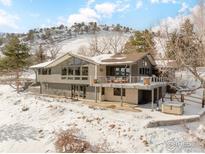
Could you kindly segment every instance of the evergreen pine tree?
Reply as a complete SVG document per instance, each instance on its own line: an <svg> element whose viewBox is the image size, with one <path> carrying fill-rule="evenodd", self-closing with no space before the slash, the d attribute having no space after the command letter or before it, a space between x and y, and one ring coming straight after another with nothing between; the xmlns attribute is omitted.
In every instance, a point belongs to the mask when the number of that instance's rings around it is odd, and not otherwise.
<svg viewBox="0 0 205 154"><path fill-rule="evenodd" d="M154 46L153 33L148 30L143 30L145 31L136 31L132 37L131 36L129 40L126 44L126 52L150 52L154 57L155 55L155 50Z"/></svg>
<svg viewBox="0 0 205 154"><path fill-rule="evenodd" d="M25 44L21 43L17 36L13 36L5 46L3 49L3 53L4 57L1 62L1 68L5 69L8 71L14 71L16 76L16 88L18 93L19 93L20 83L19 79L20 77L20 72L22 72L24 68L28 67L29 63L28 59L30 55L29 54L29 49Z"/></svg>

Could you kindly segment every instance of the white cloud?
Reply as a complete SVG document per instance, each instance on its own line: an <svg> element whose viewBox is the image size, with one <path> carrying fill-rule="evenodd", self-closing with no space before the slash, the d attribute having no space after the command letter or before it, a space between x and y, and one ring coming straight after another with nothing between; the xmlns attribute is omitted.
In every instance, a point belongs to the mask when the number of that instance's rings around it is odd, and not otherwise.
<svg viewBox="0 0 205 154"><path fill-rule="evenodd" d="M189 10L189 7L184 1L181 5L181 7L179 11L177 12L181 13L184 13Z"/></svg>
<svg viewBox="0 0 205 154"><path fill-rule="evenodd" d="M136 7L138 9L140 9L143 5L143 4L142 0L137 0Z"/></svg>
<svg viewBox="0 0 205 154"><path fill-rule="evenodd" d="M87 23L88 22L97 21L100 17L96 12L96 11L90 8L81 8L79 11L79 13L73 14L71 14L68 18L68 24L69 26L75 23L75 22L78 23L83 22Z"/></svg>
<svg viewBox="0 0 205 154"><path fill-rule="evenodd" d="M17 23L16 23L19 19L20 18L16 15L11 15L4 11L5 10L0 10L0 27L5 28L19 29L18 28Z"/></svg>
<svg viewBox="0 0 205 154"><path fill-rule="evenodd" d="M103 18L110 17L114 14L112 13L121 12L125 12L130 6L128 2L130 0L119 0L114 3L108 2L97 4L94 5L96 6L90 6L96 1L94 0L87 0L87 6L83 8L80 8L78 13L75 13L68 16L68 18L67 22L69 26L70 26L75 23L84 22L86 23L91 22L97 22ZM62 17L58 18L58 23L64 23L65 19L65 17Z"/></svg>
<svg viewBox="0 0 205 154"><path fill-rule="evenodd" d="M127 2L126 4L126 1L117 1L116 3L104 2L106 3L97 4L95 5L95 9L97 12L98 13L102 16L104 17L108 17L112 16L113 13L118 12L122 12L127 10L130 6Z"/></svg>
<svg viewBox="0 0 205 154"><path fill-rule="evenodd" d="M88 7L96 1L94 0L87 0L87 7Z"/></svg>
<svg viewBox="0 0 205 154"><path fill-rule="evenodd" d="M97 12L104 16L111 16L115 11L117 6L115 5L117 4L111 3L110 3L106 2L108 3L96 4L95 8Z"/></svg>
<svg viewBox="0 0 205 154"><path fill-rule="evenodd" d="M11 6L12 2L11 0L0 0L1 3L6 6Z"/></svg>
<svg viewBox="0 0 205 154"><path fill-rule="evenodd" d="M151 3L176 3L178 1L174 0L150 0Z"/></svg>

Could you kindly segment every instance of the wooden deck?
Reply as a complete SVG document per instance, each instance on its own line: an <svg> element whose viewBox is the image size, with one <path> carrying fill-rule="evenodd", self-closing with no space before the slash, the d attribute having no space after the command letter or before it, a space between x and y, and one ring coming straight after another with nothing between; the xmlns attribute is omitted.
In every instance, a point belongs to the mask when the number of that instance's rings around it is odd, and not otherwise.
<svg viewBox="0 0 205 154"><path fill-rule="evenodd" d="M152 90L152 89L164 86L168 85L167 84L167 82L154 82L149 85L145 85L142 83L99 83L93 84L93 86L98 87L102 87L117 88L131 88L145 90Z"/></svg>

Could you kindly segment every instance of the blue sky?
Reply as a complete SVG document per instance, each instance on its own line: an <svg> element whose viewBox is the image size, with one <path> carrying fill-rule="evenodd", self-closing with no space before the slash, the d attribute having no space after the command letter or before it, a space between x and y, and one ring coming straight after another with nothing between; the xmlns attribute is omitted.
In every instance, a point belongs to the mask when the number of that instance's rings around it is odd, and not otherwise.
<svg viewBox="0 0 205 154"><path fill-rule="evenodd" d="M117 24L117 23L137 29L149 28L158 24L162 20L164 20L169 17L173 18L180 15L184 15L188 14L191 9L197 4L197 0L116 0L118 1L110 0L0 0L0 32L25 32L33 28L45 27L54 26L62 24L68 25L68 26L75 22L80 22L82 21L87 22L92 21L96 21L101 24Z"/></svg>

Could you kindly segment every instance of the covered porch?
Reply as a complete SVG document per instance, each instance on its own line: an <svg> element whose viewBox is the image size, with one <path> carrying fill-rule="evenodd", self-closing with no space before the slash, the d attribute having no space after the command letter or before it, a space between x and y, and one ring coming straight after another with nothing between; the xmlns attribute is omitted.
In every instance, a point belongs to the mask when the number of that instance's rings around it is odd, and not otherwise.
<svg viewBox="0 0 205 154"><path fill-rule="evenodd" d="M123 107L123 103L129 103L133 105L138 105L147 104L151 103L151 108L154 109L154 103L156 102L164 96L165 96L166 90L166 84L165 82L161 82L159 83L153 83L150 85L145 85L141 83L129 84L131 83L125 83L121 84L117 83L109 83L99 84L95 84L95 101L96 103L106 101L119 102Z"/></svg>

